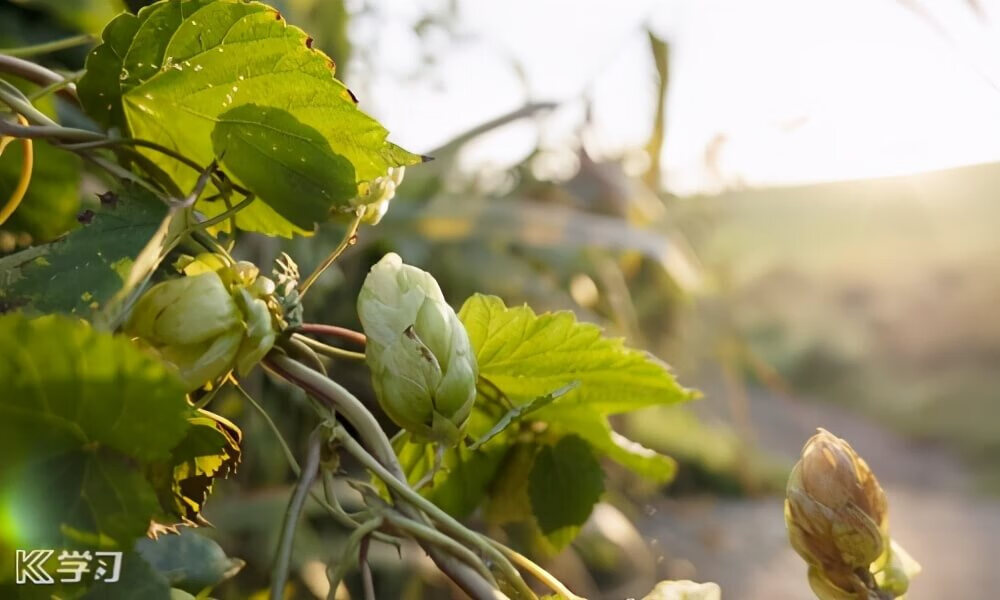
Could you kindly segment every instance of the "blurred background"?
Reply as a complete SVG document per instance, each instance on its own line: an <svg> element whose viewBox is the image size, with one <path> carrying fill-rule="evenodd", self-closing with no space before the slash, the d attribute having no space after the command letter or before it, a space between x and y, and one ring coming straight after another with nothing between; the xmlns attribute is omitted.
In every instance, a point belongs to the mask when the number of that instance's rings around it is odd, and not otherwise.
<svg viewBox="0 0 1000 600"><path fill-rule="evenodd" d="M644 594L658 578L716 580L729 600L810 599L804 565L787 546L781 507L785 478L803 443L819 425L850 441L869 462L889 494L893 535L925 566L908 599L986 598L1000 586L1000 572L991 566L1000 551L1000 324L993 316L1000 294L1000 2L984 0L785 0L527 1L279 0L270 2L336 60L338 74L401 146L437 159L410 170L382 226L364 230L359 244L318 283L306 308L311 320L356 326L353 298L369 266L390 248L435 274L455 306L476 290L542 309L569 309L671 362L681 382L705 395L690 406L643 412L614 423L632 438L679 459L678 480L660 490L609 465L610 491L576 543L548 564L582 596L617 600ZM235 396L216 400L215 410L238 420L248 441L239 480L227 482L206 513L223 548L249 565L215 594L219 598L246 598L263 588L292 476L265 424ZM8 46L97 30L125 5L111 0L7 0L0 4L0 36ZM317 513L300 531L292 598L326 597L323 563L338 555L343 533ZM401 562L391 547L378 552L380 598L450 598L453 594L423 561ZM305 400L259 375L246 386L264 403L286 436L300 446L311 426ZM247 242L249 257L267 262L287 250L307 273L342 235L332 224L310 239ZM84 50L56 53L52 66L81 69ZM353 388L368 395L362 373Z"/></svg>

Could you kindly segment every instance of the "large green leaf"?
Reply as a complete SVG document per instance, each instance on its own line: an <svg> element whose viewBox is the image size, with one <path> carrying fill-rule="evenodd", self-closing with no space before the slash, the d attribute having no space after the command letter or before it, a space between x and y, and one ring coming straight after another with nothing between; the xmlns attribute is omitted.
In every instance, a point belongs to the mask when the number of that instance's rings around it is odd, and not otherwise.
<svg viewBox="0 0 1000 600"><path fill-rule="evenodd" d="M537 315L527 306L507 308L498 297L475 295L468 300L459 313L476 351L481 375L501 390L517 407L529 405L552 390L576 382L580 383L558 400L531 413L529 419L546 422L556 434L575 433L591 444L595 450L641 475L661 483L670 480L677 469L672 459L629 440L612 429L606 415L633 410L656 404L670 404L689 399L694 395L678 385L666 365L645 353L626 348L620 340L605 338L596 326L577 322L571 312Z"/></svg>
<svg viewBox="0 0 1000 600"><path fill-rule="evenodd" d="M168 459L189 428L190 409L180 382L158 361L137 349L126 339L93 330L82 321L52 315L32 320L17 313L0 317L0 456L5 457L0 467L3 495L1 523L15 523L11 529L0 528L0 551L5 544L54 543L67 537L79 543L94 544L106 539L123 545L146 531L152 518L162 513L155 491L141 468L150 462Z"/></svg>
<svg viewBox="0 0 1000 600"><path fill-rule="evenodd" d="M140 188L130 187L118 195L116 202L103 207L93 215L89 223L71 232L63 238L44 246L34 247L0 259L0 301L9 307L29 306L38 312L60 312L89 317L119 291L128 277L135 259L163 222L167 209L159 200Z"/></svg>
<svg viewBox="0 0 1000 600"><path fill-rule="evenodd" d="M223 0L186 0L153 4L136 15L122 15L105 28L104 41L87 59L87 74L79 83L80 98L87 112L107 126L117 126L134 136L158 142L204 165L217 157L228 176L254 191L259 199L237 215L238 227L274 235L305 234L335 211L347 209L360 184L385 175L390 167L419 163L420 158L386 141L387 130L357 108L355 96L333 76L333 61L311 46L311 40L301 30L287 25L276 10L263 4ZM177 161L148 149L143 151L186 189L194 183L197 173ZM221 203L201 202L197 208L210 215L225 210Z"/></svg>
<svg viewBox="0 0 1000 600"><path fill-rule="evenodd" d="M537 315L527 306L509 308L497 297L477 294L468 299L458 315L467 329L479 363L480 374L499 388L516 404L524 403L578 380L581 385L556 402L538 411L536 418L540 420L558 420L559 416L585 410L604 415L630 411L650 406L674 403L691 399L692 393L678 385L667 366L647 353L625 347L621 339L603 337L598 326L578 322L570 311Z"/></svg>
<svg viewBox="0 0 1000 600"><path fill-rule="evenodd" d="M534 515L543 534L557 547L564 545L572 539L589 516L604 490L603 472L588 443L578 436L564 436L553 446L543 446L536 456L529 477L528 493Z"/></svg>

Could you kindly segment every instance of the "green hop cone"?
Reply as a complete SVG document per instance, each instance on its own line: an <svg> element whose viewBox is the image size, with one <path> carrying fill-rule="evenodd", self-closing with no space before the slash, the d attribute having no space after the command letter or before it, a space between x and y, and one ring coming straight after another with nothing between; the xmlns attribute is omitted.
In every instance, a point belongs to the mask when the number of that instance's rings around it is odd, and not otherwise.
<svg viewBox="0 0 1000 600"><path fill-rule="evenodd" d="M372 373L373 383L380 406L395 423L408 431L418 440L439 442L455 446L460 440L476 397L477 365L466 330L451 307L447 304L437 283L431 275L417 268L404 264L398 255L391 252L375 265L367 277L358 298L358 313L367 337L366 358Z"/></svg>
<svg viewBox="0 0 1000 600"><path fill-rule="evenodd" d="M816 596L822 600L868 599L870 593L879 591L895 593L894 597L900 596L906 589L894 570L898 565L891 550L898 548L890 539L888 531L888 506L885 494L868 465L846 441L820 429L805 445L800 459L792 469L786 490L785 519L792 548L809 564L809 582ZM880 581L889 585L879 588Z"/></svg>
<svg viewBox="0 0 1000 600"><path fill-rule="evenodd" d="M243 375L271 349L276 337L280 321L272 316L274 284L265 277L259 277L256 266L243 262L228 266L219 256L207 254L182 261L185 276L155 284L139 298L125 326L125 332L157 352L162 358L176 367L179 375L189 391L220 379L236 366Z"/></svg>

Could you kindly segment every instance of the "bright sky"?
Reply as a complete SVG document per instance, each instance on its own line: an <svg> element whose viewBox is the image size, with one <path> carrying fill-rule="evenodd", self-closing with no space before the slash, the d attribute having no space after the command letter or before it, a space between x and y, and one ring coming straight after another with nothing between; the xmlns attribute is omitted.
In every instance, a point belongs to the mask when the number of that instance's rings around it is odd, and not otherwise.
<svg viewBox="0 0 1000 600"><path fill-rule="evenodd" d="M362 106L388 124L394 140L415 151L427 151L466 129L531 101L561 101L561 108L546 118L514 124L479 140L463 158L466 165L505 165L519 160L537 144L557 151L572 139L583 116L582 94L592 98L594 127L583 138L595 155L616 157L645 144L654 111L655 78L644 27L648 27L671 43L671 71L665 167L667 186L680 195L717 189L722 184L772 185L901 174L1000 159L1000 0L742 0L458 0L457 40L432 28L423 47L412 26L429 9L440 9L448 0L377 0L376 17L356 20L354 43L368 46L376 62L367 79L353 73L348 83L362 92ZM429 70L421 71L421 47L436 58ZM904 6L920 6L934 19L932 24ZM711 168L705 156L713 147L716 158ZM981 16L969 7L979 4Z"/></svg>

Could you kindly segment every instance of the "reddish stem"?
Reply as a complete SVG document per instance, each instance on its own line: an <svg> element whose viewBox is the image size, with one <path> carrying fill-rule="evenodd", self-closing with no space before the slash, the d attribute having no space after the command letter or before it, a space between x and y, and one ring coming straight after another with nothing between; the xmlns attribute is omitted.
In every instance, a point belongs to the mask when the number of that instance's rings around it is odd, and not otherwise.
<svg viewBox="0 0 1000 600"><path fill-rule="evenodd" d="M299 328L302 332L322 335L326 335L352 342L363 347L366 345L366 336L362 333L351 329L333 325L310 323L305 323Z"/></svg>

